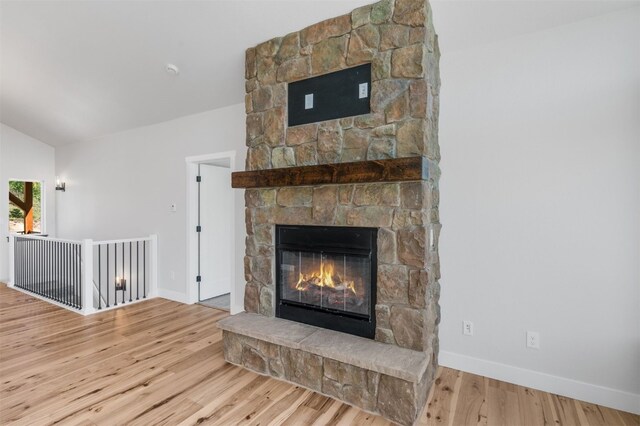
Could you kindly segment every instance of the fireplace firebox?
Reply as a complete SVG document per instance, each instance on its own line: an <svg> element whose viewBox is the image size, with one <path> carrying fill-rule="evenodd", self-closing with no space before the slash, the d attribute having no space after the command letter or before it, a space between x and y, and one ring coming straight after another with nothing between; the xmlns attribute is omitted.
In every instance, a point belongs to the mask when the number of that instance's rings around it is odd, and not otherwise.
<svg viewBox="0 0 640 426"><path fill-rule="evenodd" d="M309 226L294 226L276 225L276 316L282 318L369 338L374 338L375 330L376 277L377 265L377 228Z"/></svg>

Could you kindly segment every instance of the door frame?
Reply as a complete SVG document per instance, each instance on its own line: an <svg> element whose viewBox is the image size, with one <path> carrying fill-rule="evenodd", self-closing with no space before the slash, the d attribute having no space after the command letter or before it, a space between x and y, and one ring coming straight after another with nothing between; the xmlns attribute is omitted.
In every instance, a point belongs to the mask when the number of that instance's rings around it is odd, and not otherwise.
<svg viewBox="0 0 640 426"><path fill-rule="evenodd" d="M236 171L236 150L186 157L185 159L187 171L186 176L187 195L186 216L187 250L187 269L186 273L187 291L187 299L190 304L198 303L198 283L196 282L198 254L197 235L196 228L198 220L198 184L196 180L199 165L214 160L229 159L230 172ZM231 210L231 226L233 231L230 243L231 257L231 275L230 304L231 314L237 313L233 309L236 304L237 293L236 284L236 237L235 233L236 219L235 208L237 195L234 191L233 201L229 207ZM231 188L231 181L229 185Z"/></svg>

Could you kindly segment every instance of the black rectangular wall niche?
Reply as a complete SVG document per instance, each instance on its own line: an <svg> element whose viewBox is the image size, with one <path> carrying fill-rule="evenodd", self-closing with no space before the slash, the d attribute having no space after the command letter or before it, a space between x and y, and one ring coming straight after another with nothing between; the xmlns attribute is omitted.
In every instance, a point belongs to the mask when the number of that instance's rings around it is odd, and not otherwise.
<svg viewBox="0 0 640 426"><path fill-rule="evenodd" d="M295 82L288 84L288 125L292 126L370 113L371 77L371 64L364 64L359 66Z"/></svg>

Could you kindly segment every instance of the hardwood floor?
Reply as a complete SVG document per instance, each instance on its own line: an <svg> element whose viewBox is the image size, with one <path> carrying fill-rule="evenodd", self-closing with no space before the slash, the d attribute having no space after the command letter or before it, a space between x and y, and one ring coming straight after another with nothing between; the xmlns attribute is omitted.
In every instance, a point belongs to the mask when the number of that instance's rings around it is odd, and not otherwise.
<svg viewBox="0 0 640 426"><path fill-rule="evenodd" d="M24 425L59 424L90 425L210 424L229 425L241 424L254 425L383 425L389 423L383 419L302 388L252 373L224 362L220 332L215 323L229 313L197 305L185 305L162 299L156 299L87 317L83 317L0 285L0 423ZM608 425L639 425L638 416L442 367L419 424L424 425Z"/></svg>

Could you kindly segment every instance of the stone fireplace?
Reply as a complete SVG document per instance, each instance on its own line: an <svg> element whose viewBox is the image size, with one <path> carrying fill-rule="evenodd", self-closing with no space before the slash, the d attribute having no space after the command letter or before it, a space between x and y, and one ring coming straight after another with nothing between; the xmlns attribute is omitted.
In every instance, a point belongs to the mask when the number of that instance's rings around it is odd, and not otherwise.
<svg viewBox="0 0 640 426"><path fill-rule="evenodd" d="M438 138L439 53L429 6L424 0L385 0L261 44L246 51L247 171L234 174L234 187L246 187L245 312L221 321L226 361L318 391L402 424L413 424L423 409L437 367L439 310L438 205L439 156ZM371 113L287 127L288 83L371 63Z"/></svg>

